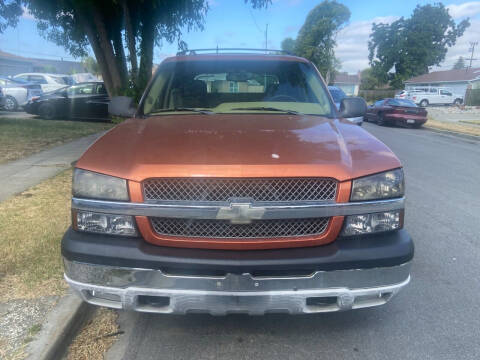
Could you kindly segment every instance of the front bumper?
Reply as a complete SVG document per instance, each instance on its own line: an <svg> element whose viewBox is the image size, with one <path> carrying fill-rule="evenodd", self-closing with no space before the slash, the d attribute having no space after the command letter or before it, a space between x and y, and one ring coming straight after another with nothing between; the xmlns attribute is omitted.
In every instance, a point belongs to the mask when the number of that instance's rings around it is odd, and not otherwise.
<svg viewBox="0 0 480 360"><path fill-rule="evenodd" d="M361 308L384 304L409 282L410 261L413 256L413 243L405 230L371 236L338 239L331 244L309 248L245 251L212 250L169 248L150 245L141 239L116 237L79 233L69 229L62 242L62 253L64 257L66 282L86 301L96 305L143 312L180 313L203 312L218 315L233 313L261 314L273 312L284 312L292 314L326 312Z"/></svg>

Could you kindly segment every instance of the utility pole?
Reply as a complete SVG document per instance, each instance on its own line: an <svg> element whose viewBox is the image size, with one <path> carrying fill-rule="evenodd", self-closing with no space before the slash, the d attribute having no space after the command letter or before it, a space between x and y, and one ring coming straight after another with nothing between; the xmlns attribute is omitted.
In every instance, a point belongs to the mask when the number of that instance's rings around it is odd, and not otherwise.
<svg viewBox="0 0 480 360"><path fill-rule="evenodd" d="M471 51L471 55L469 63L469 67L467 69L468 72L468 69L471 69L473 60L478 60L473 58L474 54L475 46L478 45L478 41L474 42L470 42L471 49L470 47L469 51Z"/></svg>
<svg viewBox="0 0 480 360"><path fill-rule="evenodd" d="M265 49L269 48L268 47L268 23L266 24L265 37Z"/></svg>

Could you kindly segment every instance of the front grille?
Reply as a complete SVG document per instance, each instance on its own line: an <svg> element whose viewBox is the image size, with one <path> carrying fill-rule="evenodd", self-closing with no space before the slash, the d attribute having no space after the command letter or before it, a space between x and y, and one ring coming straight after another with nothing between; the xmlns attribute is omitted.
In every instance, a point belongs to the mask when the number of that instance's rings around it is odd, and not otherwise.
<svg viewBox="0 0 480 360"><path fill-rule="evenodd" d="M263 238L290 237L314 235L320 235L326 231L330 218L283 219L267 220L254 220L248 224L233 224L227 220L213 220L174 218L167 218L151 217L150 221L155 232L160 235L176 236L181 237L214 238Z"/></svg>
<svg viewBox="0 0 480 360"><path fill-rule="evenodd" d="M267 178L263 179L253 178L158 178L145 180L143 186L145 200L166 201L201 201L226 202L233 198L247 198L257 201L273 202L288 201L331 201L336 199L337 183L334 179L316 178Z"/></svg>

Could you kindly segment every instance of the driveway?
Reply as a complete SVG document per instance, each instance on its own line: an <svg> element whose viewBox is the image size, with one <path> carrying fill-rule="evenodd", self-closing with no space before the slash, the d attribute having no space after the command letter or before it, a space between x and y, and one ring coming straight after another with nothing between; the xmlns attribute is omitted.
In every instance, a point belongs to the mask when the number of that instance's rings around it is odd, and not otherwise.
<svg viewBox="0 0 480 360"><path fill-rule="evenodd" d="M398 155L405 165L407 192L406 226L416 243L416 256L413 263L411 284L388 304L382 307L339 313L322 314L309 316L270 315L259 317L236 315L217 317L202 315L174 316L120 312L119 320L121 328L125 332L107 354L107 359L307 359L463 359L479 359L480 349L480 237L478 228L480 221L480 142L429 131L383 127L365 123L365 128L383 141Z"/></svg>

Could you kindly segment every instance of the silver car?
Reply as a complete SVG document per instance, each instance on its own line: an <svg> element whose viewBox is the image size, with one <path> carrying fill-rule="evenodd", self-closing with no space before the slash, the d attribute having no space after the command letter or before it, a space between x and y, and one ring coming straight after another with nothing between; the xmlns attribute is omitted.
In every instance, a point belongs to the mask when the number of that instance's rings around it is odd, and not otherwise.
<svg viewBox="0 0 480 360"><path fill-rule="evenodd" d="M11 111L15 111L20 107L26 105L28 101L34 97L41 96L43 93L40 85L3 77L0 77L0 86L2 89L5 97L3 107L4 105L4 110Z"/></svg>
<svg viewBox="0 0 480 360"><path fill-rule="evenodd" d="M5 102L5 98L1 87L0 88L0 108L1 110L4 106Z"/></svg>

